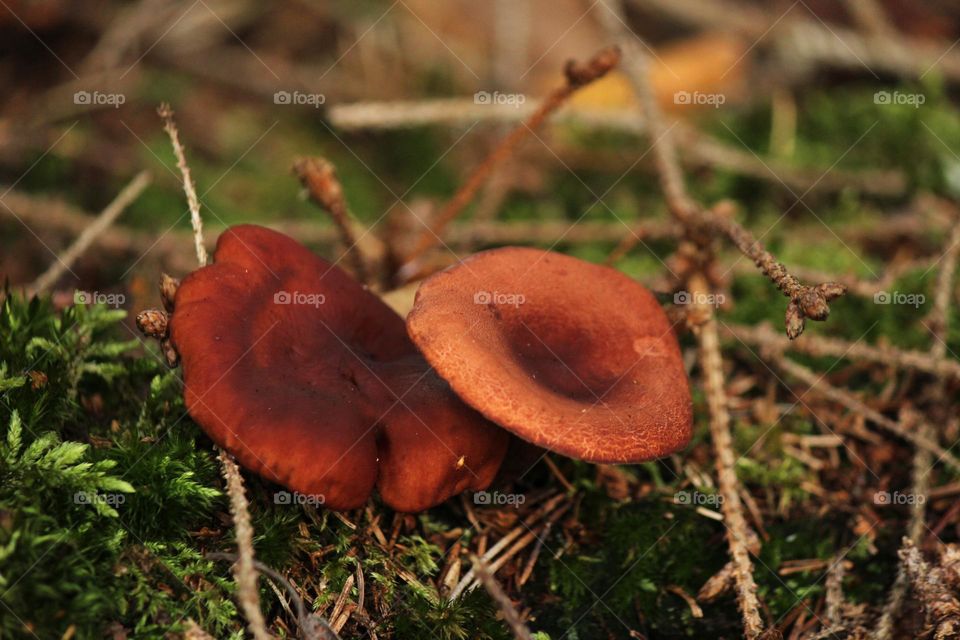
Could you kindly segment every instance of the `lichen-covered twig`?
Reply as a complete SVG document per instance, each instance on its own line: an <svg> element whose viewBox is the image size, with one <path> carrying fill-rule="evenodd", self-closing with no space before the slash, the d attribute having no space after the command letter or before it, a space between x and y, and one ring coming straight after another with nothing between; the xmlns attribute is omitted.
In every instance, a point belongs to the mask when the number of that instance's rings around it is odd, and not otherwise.
<svg viewBox="0 0 960 640"><path fill-rule="evenodd" d="M806 319L825 320L829 314L829 302L845 292L845 286L832 281L812 286L801 283L747 230L729 216L716 209L705 209L687 195L670 129L666 125L649 80L649 55L640 44L636 36L629 31L618 9L608 5L600 13L606 28L617 39L624 53L623 67L641 101L653 145L652 149L660 180L670 211L693 234L705 239L716 233L724 235L765 274L790 301L785 314L786 333L792 339L798 337L803 331Z"/></svg>
<svg viewBox="0 0 960 640"><path fill-rule="evenodd" d="M511 630L516 640L532 640L532 634L525 624L516 608L490 571L484 560L473 554L470 559L476 574L487 591L498 607Z"/></svg>
<svg viewBox="0 0 960 640"><path fill-rule="evenodd" d="M351 225L351 219L342 187L332 163L323 158L315 157L299 158L294 165L293 170L316 204L329 213L339 233L349 261L358 280L366 285L369 281L367 268Z"/></svg>
<svg viewBox="0 0 960 640"><path fill-rule="evenodd" d="M254 565L253 532L243 480L238 467L232 456L224 450L218 448L218 454L230 501L238 548L238 559L234 566L234 576L238 590L237 597L248 623L248 628L256 640L268 640L273 637L267 632L263 615L260 609L257 581L257 571ZM164 123L164 128L170 138L177 160L190 210L196 256L201 267L207 265L208 257L203 241L202 220L200 216L199 202L173 116L173 110L166 104L162 104L158 112ZM162 278L161 289L165 297L170 294L163 289L170 284Z"/></svg>
<svg viewBox="0 0 960 640"><path fill-rule="evenodd" d="M177 127L173 117L174 113L169 104L163 103L157 110L164 123L164 129L170 139L177 162L177 166L181 174L183 186L191 216L191 225L193 229L195 249L199 263L202 267L208 263L208 255L203 243L203 232L199 201L189 167L186 160L184 149L180 141Z"/></svg>
<svg viewBox="0 0 960 640"><path fill-rule="evenodd" d="M740 496L740 486L735 472L736 457L734 453L717 324L712 308L701 301L707 300L711 291L704 273L704 266L700 265L687 275L686 284L694 302L690 317L698 317L694 328L700 346L700 361L710 417L710 432L715 452L719 491L723 499L722 510L727 531L727 539L734 570L734 582L747 640L758 640L765 632L749 548L751 538ZM617 41L624 53L625 70L641 97L654 149L654 157L661 186L672 214L685 228L705 261L710 261L709 240L698 232L698 219L708 215L687 193L669 130L664 124L650 85L646 52L641 50L637 39L628 30L618 7L606 5L600 13L605 28Z"/></svg>
<svg viewBox="0 0 960 640"><path fill-rule="evenodd" d="M234 568L234 576L238 590L237 596L248 623L248 628L256 640L268 640L272 637L266 630L264 617L260 608L257 580L258 575L253 556L253 528L251 522L242 478L239 468L231 455L221 449L218 454L230 501L239 553Z"/></svg>
<svg viewBox="0 0 960 640"><path fill-rule="evenodd" d="M710 431L716 457L719 492L723 498L722 509L727 530L727 539L734 567L734 576L738 602L743 616L745 637L752 640L760 637L764 630L749 551L751 538L741 502L735 468L736 458L734 453L730 428L730 420L724 383L719 335L716 321L709 306L704 305L700 311L706 315L706 320L697 327L705 389L710 416ZM708 292L705 280L699 276L692 278L689 286L694 300L703 299Z"/></svg>
<svg viewBox="0 0 960 640"><path fill-rule="evenodd" d="M917 447L914 452L911 471L912 479L911 491L914 499L910 505L910 517L906 539L912 545L920 542L925 526L925 505L929 487L929 475L932 464L932 454L927 448ZM906 548L900 550L901 558L896 577L888 595L886 605L877 623L874 638L878 640L888 640L893 637L894 627L905 602L910 580L907 567L902 555ZM933 435L933 430L927 423L918 428L918 436L929 440Z"/></svg>
<svg viewBox="0 0 960 640"><path fill-rule="evenodd" d="M936 640L950 640L960 636L960 603L951 591L940 567L927 563L911 540L905 537L899 555L914 590L925 611L928 626L921 635L926 636L931 635Z"/></svg>
<svg viewBox="0 0 960 640"><path fill-rule="evenodd" d="M830 311L829 302L845 293L847 288L842 284L835 282L826 282L811 286L802 283L794 276L748 231L730 218L718 213L707 211L703 217L704 224L723 233L771 280L784 295L790 299L785 316L786 334L791 339L796 339L803 331L806 318L819 321L826 320Z"/></svg>
<svg viewBox="0 0 960 640"><path fill-rule="evenodd" d="M492 172L508 158L522 141L542 125L550 115L560 107L578 90L605 75L620 62L620 51L616 48L608 48L599 52L583 65L570 60L565 68L566 82L547 96L537 109L531 115L504 138L481 164L477 166L439 213L429 228L421 233L413 249L405 258L405 264L409 265L437 243L446 226L463 211Z"/></svg>
<svg viewBox="0 0 960 640"><path fill-rule="evenodd" d="M124 188L80 234L64 253L57 258L28 288L31 293L40 293L45 291L57 281L93 243L143 191L150 184L151 178L149 171L144 170L137 174Z"/></svg>
<svg viewBox="0 0 960 640"><path fill-rule="evenodd" d="M826 585L826 617L828 625L836 630L843 626L843 619L842 610L844 602L843 587L843 581L845 573L844 555L840 554L834 557L827 574Z"/></svg>
<svg viewBox="0 0 960 640"><path fill-rule="evenodd" d="M954 286L960 243L960 219L952 227L941 262L934 294L933 308L929 318L929 328L933 337L930 350L931 359L944 360L946 355L946 345L951 294ZM929 491L929 476L932 465L932 452L919 447L915 452L912 465L912 491L915 499L911 504L911 515L906 539L912 546L901 549L901 558L906 553L920 555L912 545L919 544L925 528L925 499ZM905 601L909 580L907 576L909 569L904 558L898 568L898 573L888 597L887 605L877 625L876 639L886 640L892 637L894 623ZM946 418L946 405L948 401L945 381L940 377L935 383L933 395L935 404L931 418L939 422ZM936 439L936 434L928 422L924 422L920 428L918 436L929 439ZM960 617L952 622L955 626Z"/></svg>

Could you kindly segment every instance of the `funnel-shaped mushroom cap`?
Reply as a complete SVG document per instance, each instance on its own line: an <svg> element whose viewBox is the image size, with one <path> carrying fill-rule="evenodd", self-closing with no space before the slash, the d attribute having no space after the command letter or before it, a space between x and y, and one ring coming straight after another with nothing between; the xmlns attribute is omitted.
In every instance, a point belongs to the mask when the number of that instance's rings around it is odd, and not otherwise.
<svg viewBox="0 0 960 640"><path fill-rule="evenodd" d="M506 450L508 435L462 403L428 366L408 338L402 318L342 271L282 234L255 225L230 228L219 238L214 263L187 276L177 291L170 333L182 360L186 404L191 415L215 442L236 456L243 466L302 494L321 496L329 509L361 507L376 484L386 503L401 511L420 511L464 490L484 488L494 477Z"/></svg>
<svg viewBox="0 0 960 640"><path fill-rule="evenodd" d="M691 397L677 341L669 321L651 292L619 272L560 254L527 248L505 248L480 253L428 279L420 288L407 322L408 333L429 362L463 400L494 422L530 442L571 457L596 462L638 462L664 456L685 446L691 437L692 417Z"/></svg>

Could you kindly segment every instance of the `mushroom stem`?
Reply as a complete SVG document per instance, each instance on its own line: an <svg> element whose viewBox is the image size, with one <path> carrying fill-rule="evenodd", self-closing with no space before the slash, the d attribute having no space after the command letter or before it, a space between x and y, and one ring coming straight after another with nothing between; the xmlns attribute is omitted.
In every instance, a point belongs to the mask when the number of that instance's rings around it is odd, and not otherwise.
<svg viewBox="0 0 960 640"><path fill-rule="evenodd" d="M402 281L410 281L417 271L416 260L439 242L447 225L458 216L474 197L482 185L496 168L509 158L520 143L537 129L578 90L607 74L621 60L619 47L609 47L600 51L584 64L570 60L565 67L566 82L546 97L537 109L506 136L471 174L439 213L431 225L421 233L413 249L406 257L397 277Z"/></svg>
<svg viewBox="0 0 960 640"><path fill-rule="evenodd" d="M307 189L312 200L330 215L336 226L346 250L346 255L358 280L364 284L369 284L368 272L355 235L351 225L350 216L342 187L332 163L321 157L306 157L296 160L293 170L303 185Z"/></svg>

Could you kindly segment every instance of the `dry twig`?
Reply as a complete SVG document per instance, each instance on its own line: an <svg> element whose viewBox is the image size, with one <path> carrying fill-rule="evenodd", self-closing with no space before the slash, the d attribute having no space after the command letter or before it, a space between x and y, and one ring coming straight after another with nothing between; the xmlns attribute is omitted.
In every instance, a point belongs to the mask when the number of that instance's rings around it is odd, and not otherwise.
<svg viewBox="0 0 960 640"><path fill-rule="evenodd" d="M801 80L807 72L819 66L837 67L853 70L893 74L907 78L920 78L935 67L951 82L960 80L960 56L948 42L908 37L897 34L863 34L836 24L828 26L821 20L803 18L803 9L785 14L726 0L631 0L636 4L653 8L693 26L713 31L726 30L741 34L750 41L779 55L781 60L780 73L788 72Z"/></svg>
<svg viewBox="0 0 960 640"><path fill-rule="evenodd" d="M184 149L179 139L179 133L173 117L174 113L169 104L163 103L158 110L159 116L163 119L165 131L170 139L182 179L183 187L186 196L191 217L191 223L194 233L195 250L201 267L208 263L208 255L203 243L202 219L200 215L200 204L186 159Z"/></svg>
<svg viewBox="0 0 960 640"><path fill-rule="evenodd" d="M882 169L847 170L840 168L799 167L774 157L756 155L751 151L732 146L710 136L683 122L676 122L673 127L677 144L684 152L680 159L682 166L699 167L714 167L769 182L775 186L802 192L834 192L849 188L865 194L882 197L902 196L907 188L906 176L900 170ZM508 124L524 120L534 113L534 105L499 105L477 104L473 98L445 98L409 101L363 102L332 105L328 113L333 125L343 130L389 130L431 125L436 126L460 126L483 122ZM577 106L560 110L552 121L593 128L619 131L633 135L645 135L648 131L647 122L637 117L636 109L618 108L594 108ZM562 146L555 150L563 157L564 153Z"/></svg>
<svg viewBox="0 0 960 640"><path fill-rule="evenodd" d="M931 565L924 561L919 551L909 538L904 538L902 547L899 554L914 590L925 610L928 627L922 635L927 635L931 632L934 640L951 640L960 636L960 603L951 591L940 567Z"/></svg>
<svg viewBox="0 0 960 640"><path fill-rule="evenodd" d="M761 352L766 358L789 375L808 385L811 390L845 407L849 410L860 415L891 433L937 456L937 461L947 464L955 469L960 470L960 460L930 437L923 435L921 428L915 431L902 424L891 419L868 406L847 391L831 385L809 369L775 352Z"/></svg>
<svg viewBox="0 0 960 640"><path fill-rule="evenodd" d="M914 500L911 504L911 515L906 539L910 544L902 548L900 552L902 558L894 584L889 594L887 604L877 626L876 639L885 640L892 637L895 620L905 602L909 579L906 558L913 558L913 554L920 555L912 545L919 544L925 528L925 505L930 486L929 475L932 469L932 456L930 451L923 448L916 448L912 465L912 491ZM935 290L933 308L929 321L929 328L933 337L930 353L931 358L941 360L945 358L950 301L960 248L960 224L954 224L943 256ZM933 407L933 419L939 422L947 417L946 406L949 401L946 392L946 385L944 379L936 379L933 396L937 406ZM919 436L931 440L936 438L936 433L927 421L920 426ZM952 624L957 626L957 617Z"/></svg>
<svg viewBox="0 0 960 640"><path fill-rule="evenodd" d="M351 225L351 219L341 184L332 163L323 158L309 157L296 160L293 170L316 203L329 213L336 226L346 250L346 254L357 278L361 283L368 284L368 271Z"/></svg>
<svg viewBox="0 0 960 640"><path fill-rule="evenodd" d="M80 234L64 253L55 260L28 288L30 292L34 294L44 292L58 280L94 242L144 190L151 183L151 177L148 171L144 170L139 173L124 188Z"/></svg>
<svg viewBox="0 0 960 640"><path fill-rule="evenodd" d="M701 309L709 316L697 329L701 355L701 364L710 416L710 430L716 456L719 492L723 498L722 509L727 530L727 538L734 566L734 576L739 604L744 621L744 632L748 640L759 638L763 632L764 626L759 611L759 601L756 593L757 587L753 577L753 567L748 550L750 537L739 493L739 485L735 470L736 459L734 455L723 375L722 360L717 323L709 306L705 306ZM690 287L695 300L708 291L701 276L692 280Z"/></svg>
<svg viewBox="0 0 960 640"><path fill-rule="evenodd" d="M829 302L844 293L846 288L837 282L827 282L812 286L803 284L794 276L747 230L719 209L705 209L687 195L673 140L670 134L672 127L666 126L649 80L649 54L640 46L638 38L628 30L619 11L608 6L601 13L606 29L617 38L625 54L624 69L641 101L647 119L658 174L670 211L688 230L705 249L711 234L719 233L725 236L767 276L790 301L787 307L785 321L787 335L792 339L798 337L803 331L806 319L824 321L829 314Z"/></svg>
<svg viewBox="0 0 960 640"><path fill-rule="evenodd" d="M234 575L238 590L238 599L246 617L251 634L258 640L268 640L272 637L266 630L264 617L260 608L257 586L257 571L254 565L253 532L243 480L238 467L232 456L223 449L219 449L218 455L230 500L238 547L238 559L234 566ZM163 104L157 111L164 122L164 129L170 138L178 163L191 215L191 221L194 234L194 246L200 267L207 265L208 256L203 243L203 232L198 199L173 117L173 112L169 105Z"/></svg>
<svg viewBox="0 0 960 640"><path fill-rule="evenodd" d="M700 269L688 275L687 283L694 303L693 313L702 319L696 329L700 350L700 360L710 417L711 438L715 449L719 491L723 499L722 508L730 553L733 562L737 597L743 619L745 638L755 640L765 635L749 549L750 535L740 497L740 489L735 470L736 459L733 449L717 323L710 306L699 302L706 299L711 290ZM688 233L694 238L702 256L709 256L708 241L696 233L699 218L707 219L702 207L688 196L669 130L665 127L650 84L647 55L640 47L636 38L627 29L619 10L608 6L601 12L606 30L617 39L625 54L625 69L641 99L650 128L658 174L670 211L687 229Z"/></svg>
<svg viewBox="0 0 960 640"><path fill-rule="evenodd" d="M218 455L230 500L239 553L234 568L234 576L238 589L238 599L248 622L248 628L256 640L269 640L272 636L267 632L263 615L260 606L257 585L257 570L254 565L253 550L253 532L242 477L235 461L226 451L220 450Z"/></svg>
<svg viewBox="0 0 960 640"><path fill-rule="evenodd" d="M900 369L920 371L941 378L947 378L960 381L960 362L946 357L939 358L934 354L888 346L876 346L859 342L855 343L827 336L807 335L797 340L790 341L775 331L767 324L761 324L757 326L735 325L721 323L723 332L748 345L780 352L789 350L819 357L827 356L896 367Z"/></svg>
<svg viewBox="0 0 960 640"><path fill-rule="evenodd" d="M570 60L565 69L566 81L563 86L555 90L544 100L533 114L503 139L481 164L477 166L439 213L429 229L422 232L414 248L405 258L405 264L401 269L400 275L402 279L418 268L411 265L428 250L436 245L446 226L461 213L493 171L512 155L517 146L544 123L548 117L567 101L576 91L605 75L620 62L620 51L614 47L597 52L585 65Z"/></svg>
<svg viewBox="0 0 960 640"><path fill-rule="evenodd" d="M498 607L511 630L516 640L532 640L531 632L526 626L515 606L496 580L483 560L473 554L470 559L476 574Z"/></svg>

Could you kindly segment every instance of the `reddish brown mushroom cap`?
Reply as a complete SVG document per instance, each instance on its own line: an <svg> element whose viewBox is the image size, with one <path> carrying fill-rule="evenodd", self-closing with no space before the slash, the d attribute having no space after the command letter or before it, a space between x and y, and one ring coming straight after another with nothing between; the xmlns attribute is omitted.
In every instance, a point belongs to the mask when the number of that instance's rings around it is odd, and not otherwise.
<svg viewBox="0 0 960 640"><path fill-rule="evenodd" d="M236 456L242 466L302 494L320 495L332 510L361 507L376 484L387 504L401 511L420 511L464 490L484 488L493 478L505 453L508 435L465 406L431 370L407 337L402 318L345 273L286 236L259 226L240 226L229 229L219 238L214 263L187 276L177 291L170 333L182 360L186 404L191 415L215 442Z"/></svg>
<svg viewBox="0 0 960 640"><path fill-rule="evenodd" d="M692 409L689 388L677 341L667 317L649 291L620 272L560 254L530 248L505 248L480 253L428 279L420 288L407 322L408 332L427 360L464 401L504 428L533 443L571 457L596 462L638 462L664 456L686 446L692 434Z"/></svg>

